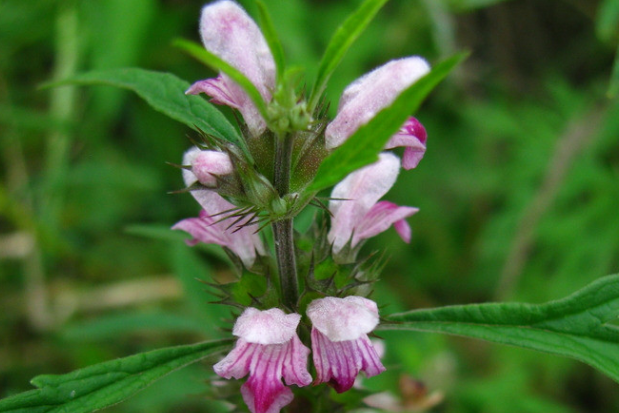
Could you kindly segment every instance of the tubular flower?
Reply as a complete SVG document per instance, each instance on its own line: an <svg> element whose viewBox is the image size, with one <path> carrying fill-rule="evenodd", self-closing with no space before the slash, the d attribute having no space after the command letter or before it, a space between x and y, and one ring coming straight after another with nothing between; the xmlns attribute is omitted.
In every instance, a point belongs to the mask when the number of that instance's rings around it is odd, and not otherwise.
<svg viewBox="0 0 619 413"><path fill-rule="evenodd" d="M377 303L365 298L356 296L350 296L345 298L329 297L312 301L307 308L307 314L313 324L311 333L313 361L317 372L316 383L327 382L339 393L349 390L354 385L358 372L363 371L368 378L377 375L385 370L375 349L367 336L379 323Z"/></svg>
<svg viewBox="0 0 619 413"><path fill-rule="evenodd" d="M256 24L239 5L232 1L224 0L207 5L203 8L200 21L200 31L203 44L208 51L214 54L241 72L254 84L266 102L271 101L271 92L275 86L275 63L264 37ZM198 94L203 92L211 97L213 103L226 105L240 111L252 135L256 136L261 134L266 127L266 123L249 97L243 89L224 73L220 73L217 78L199 81L195 83L187 90L186 94Z"/></svg>
<svg viewBox="0 0 619 413"><path fill-rule="evenodd" d="M408 57L391 61L356 80L345 89L340 101L337 116L327 127L325 131L326 148L331 149L339 146L360 127L370 121L378 112L391 104L401 92L417 81L431 69L425 60L419 57ZM405 150L403 165L405 169L411 169L417 166L425 151L425 144L427 136L424 128L416 119L411 117L402 127L398 133L392 137L386 145L386 149L403 146Z"/></svg>
<svg viewBox="0 0 619 413"><path fill-rule="evenodd" d="M398 157L389 153L382 153L377 162L353 172L333 188L329 209L332 215L331 228L328 234L328 239L333 245L333 251L337 254L351 240L352 249L361 241L374 236L386 230L393 225L400 236L405 242L410 242L411 230L405 219L417 212L417 208L401 206L385 201L377 202L394 184L399 172L400 162Z"/></svg>
<svg viewBox="0 0 619 413"><path fill-rule="evenodd" d="M237 208L214 191L204 189L190 191L194 197L202 207L199 217L185 219L175 224L171 229L187 231L194 238L185 242L189 245L194 246L199 242L210 244L216 244L228 248L238 256L246 267L251 267L255 260L257 251L260 255L265 255L265 249L259 236L256 232L257 225L246 225L251 218L243 218L240 222L234 223L235 217L226 218ZM215 166L205 165L199 155L201 151L197 148L192 148L184 154L183 165L192 165L192 170L183 170L184 183L189 187L198 182L198 176L204 175L209 179L214 178L204 171L220 170L225 169L225 161Z"/></svg>
<svg viewBox="0 0 619 413"><path fill-rule="evenodd" d="M248 307L237 320L232 333L239 338L234 349L222 360L213 366L216 374L227 379L234 378L239 379L249 374L249 378L241 388L242 397L252 413L276 413L293 400L293 392L282 384L282 376L287 385L307 386L312 380L307 368L307 357L310 350L302 344L295 332L301 317L297 314L286 314L281 310L276 308L264 311Z"/></svg>

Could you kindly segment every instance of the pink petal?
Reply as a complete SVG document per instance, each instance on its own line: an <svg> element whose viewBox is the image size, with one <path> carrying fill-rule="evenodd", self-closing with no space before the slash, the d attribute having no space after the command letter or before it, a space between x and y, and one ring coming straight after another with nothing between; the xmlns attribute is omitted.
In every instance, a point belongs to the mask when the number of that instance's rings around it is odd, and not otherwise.
<svg viewBox="0 0 619 413"><path fill-rule="evenodd" d="M275 86L275 66L274 61L264 37L256 24L241 7L232 1L224 0L207 5L203 8L200 23L200 31L204 47L243 73L256 87L266 101L270 101L272 91ZM217 102L232 102L240 111L251 132L255 135L259 135L265 128L265 122L243 89L223 73L215 82L216 89L211 89Z"/></svg>
<svg viewBox="0 0 619 413"><path fill-rule="evenodd" d="M288 345L287 361L283 366L283 376L287 385L296 385L301 387L308 385L312 382L312 378L307 369L307 358L310 352L309 348L305 347L295 333Z"/></svg>
<svg viewBox="0 0 619 413"><path fill-rule="evenodd" d="M375 302L366 298L353 296L343 298L333 297L329 297L313 300L309 305L307 309L307 314L311 321L314 328L326 336L330 341L337 342L357 339L372 331L378 325L379 319L377 306Z"/></svg>
<svg viewBox="0 0 619 413"><path fill-rule="evenodd" d="M425 60L419 57L410 57L391 61L358 79L346 88L341 98L336 118L326 127L325 136L327 148L334 148L340 145L360 127L372 119L378 112L392 103L402 91L411 85L424 75L429 72L429 66Z"/></svg>
<svg viewBox="0 0 619 413"><path fill-rule="evenodd" d="M355 231L353 235L352 246L356 245L362 240L372 237L383 232L393 225L395 226L405 243L410 241L410 227L408 227L408 236L406 228L408 225L404 219L418 212L418 208L409 207L403 206L401 207L393 203L386 201L382 201L375 204L365 216L360 224L356 226Z"/></svg>
<svg viewBox="0 0 619 413"><path fill-rule="evenodd" d="M229 247L229 241L225 234L221 232L219 228L213 225L214 221L205 210L201 210L199 218L190 218L180 221L174 225L171 229L184 231L190 234L194 238L186 241L188 245L193 246L200 242L207 244L216 244L222 246Z"/></svg>
<svg viewBox="0 0 619 413"><path fill-rule="evenodd" d="M329 209L333 215L331 226L328 236L329 241L333 244L333 249L335 253L339 252L346 244L353 234L357 226L362 224L365 216L374 205L395 183L400 167L400 161L395 155L388 153L381 153L379 161L356 171L350 174L333 189L331 197L335 199L343 199L330 201Z"/></svg>
<svg viewBox="0 0 619 413"><path fill-rule="evenodd" d="M286 353L285 349L285 345L280 344L278 345L272 345L262 346L260 357L254 357L250 368L251 372L249 378L246 383L242 386L241 391L244 400L252 413L276 413L293 400L293 394L288 388L284 386L281 380L282 371Z"/></svg>
<svg viewBox="0 0 619 413"><path fill-rule="evenodd" d="M366 335L354 340L334 342L330 340L316 328L311 329L313 359L317 374L316 383L330 383L339 394L348 390L355 384L355 379L360 371L364 371L367 377L371 377L380 373L385 370L374 348Z"/></svg>
<svg viewBox="0 0 619 413"><path fill-rule="evenodd" d="M407 221L403 219L394 223L394 227L397 232L403 241L407 243L410 243L411 238L412 234L411 228Z"/></svg>
<svg viewBox="0 0 619 413"><path fill-rule="evenodd" d="M415 117L410 117L401 128L398 133L393 136L386 145L385 149L390 149L396 147L405 147L402 165L405 169L409 170L415 168L424 156L426 150L427 132L421 123Z"/></svg>
<svg viewBox="0 0 619 413"><path fill-rule="evenodd" d="M235 93L238 93L238 88L234 88L233 90L228 90L228 84L226 78L225 80L220 74L217 78L198 81L191 85L189 89L184 93L194 95L201 93L204 93L211 97L211 102L215 104L224 105L239 110L244 102L246 97L243 97L240 102L235 101Z"/></svg>

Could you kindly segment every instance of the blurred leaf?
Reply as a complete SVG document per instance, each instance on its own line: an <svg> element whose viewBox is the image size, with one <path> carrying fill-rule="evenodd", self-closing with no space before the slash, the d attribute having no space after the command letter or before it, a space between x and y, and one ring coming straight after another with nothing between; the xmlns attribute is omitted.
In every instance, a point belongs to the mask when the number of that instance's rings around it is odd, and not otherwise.
<svg viewBox="0 0 619 413"><path fill-rule="evenodd" d="M188 238L185 232L171 230L170 226L146 224L134 224L126 227L125 231L130 234L148 238L155 239L178 242Z"/></svg>
<svg viewBox="0 0 619 413"><path fill-rule="evenodd" d="M612 275L600 279L564 299L537 305L518 303L495 303L453 306L434 309L417 310L387 316L387 323L381 325L381 330L407 330L446 333L482 339L493 342L523 347L574 358L595 367L615 380L619 382L619 327L607 323L619 317L619 275Z"/></svg>
<svg viewBox="0 0 619 413"><path fill-rule="evenodd" d="M261 26L261 29L264 35L274 59L276 67L277 81L280 82L285 70L285 60L282 46L266 6L261 0L256 2L258 8Z"/></svg>
<svg viewBox="0 0 619 413"><path fill-rule="evenodd" d="M220 340L156 350L98 364L63 375L44 375L35 377L31 382L38 388L0 401L0 412L25 413L88 413L118 403L133 394L173 371L225 350L230 340Z"/></svg>
<svg viewBox="0 0 619 413"><path fill-rule="evenodd" d="M96 319L78 323L73 323L64 328L61 333L62 337L68 340L77 341L116 340L120 337L127 335L149 331L179 332L200 333L198 334L210 333L214 328L198 321L194 318L184 317L180 315L161 311L152 311L144 313L123 313L106 316L102 316Z"/></svg>
<svg viewBox="0 0 619 413"><path fill-rule="evenodd" d="M89 55L92 61L90 69L95 71L136 66L143 49L144 44L156 13L157 4L155 0L107 0L103 2L82 2L85 12L83 26L90 34L89 49ZM108 119L118 113L122 108L121 102L122 94L121 90L107 88L93 90L92 95L93 108L91 113L99 119Z"/></svg>
<svg viewBox="0 0 619 413"><path fill-rule="evenodd" d="M446 0L448 5L455 10L460 11L465 11L480 8L489 7L494 5L500 3L507 1L508 0Z"/></svg>
<svg viewBox="0 0 619 413"><path fill-rule="evenodd" d="M615 97L619 91L619 46L618 46L614 61L612 75L611 74L610 84L608 92L608 96L611 98Z"/></svg>
<svg viewBox="0 0 619 413"><path fill-rule="evenodd" d="M382 110L369 122L361 127L338 148L323 161L309 190L318 191L335 184L343 179L350 173L364 166L375 162L389 139L396 133L410 115L416 111L425 97L466 57L467 53L460 53L438 64L427 74L401 93L395 101L388 107Z"/></svg>
<svg viewBox="0 0 619 413"><path fill-rule="evenodd" d="M369 24L377 13L387 0L366 0L357 10L350 15L338 29L330 41L320 63L317 76L309 100L309 109L313 110L325 89L330 77L342 60L346 52Z"/></svg>
<svg viewBox="0 0 619 413"><path fill-rule="evenodd" d="M201 62L217 71L223 72L240 85L250 98L264 119L268 119L266 107L266 104L256 86L240 71L215 55L211 53L201 45L197 43L183 39L177 39L173 44Z"/></svg>
<svg viewBox="0 0 619 413"><path fill-rule="evenodd" d="M172 270L183 286L183 289L195 316L194 318L201 321L207 327L210 334L209 338L218 336L220 332L217 328L213 328L214 325L219 325L221 320L226 318L229 313L229 309L213 303L219 299L211 292L213 289L204 283L214 281L211 269L206 262L198 257L198 252L194 249L189 247L183 243L178 242L171 246L170 253L170 263ZM221 250L219 246L216 247Z"/></svg>
<svg viewBox="0 0 619 413"><path fill-rule="evenodd" d="M90 72L78 75L69 79L47 84L43 87L54 87L73 84L86 85L108 85L131 90L136 93L155 109L188 126L195 130L199 129L234 143L244 148L244 146L237 132L221 112L201 97L193 95L185 95L184 91L190 87L189 83L169 73L163 73L134 68L124 68Z"/></svg>
<svg viewBox="0 0 619 413"><path fill-rule="evenodd" d="M596 19L596 31L598 35L602 40L607 42L612 41L613 37L619 33L619 1L615 0L603 0L598 8Z"/></svg>

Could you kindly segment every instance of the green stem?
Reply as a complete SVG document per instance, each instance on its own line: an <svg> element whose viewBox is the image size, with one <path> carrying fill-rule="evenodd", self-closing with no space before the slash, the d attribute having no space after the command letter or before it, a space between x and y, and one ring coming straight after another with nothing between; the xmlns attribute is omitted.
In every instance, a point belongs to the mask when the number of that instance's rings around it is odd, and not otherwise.
<svg viewBox="0 0 619 413"><path fill-rule="evenodd" d="M296 259L294 242L293 221L292 217L275 221L273 226L275 246L283 304L291 310L295 310L298 299L298 285ZM283 136L278 136L276 147L275 162L274 185L281 198L289 192L290 183L291 163L293 144L293 140L291 136L285 135Z"/></svg>

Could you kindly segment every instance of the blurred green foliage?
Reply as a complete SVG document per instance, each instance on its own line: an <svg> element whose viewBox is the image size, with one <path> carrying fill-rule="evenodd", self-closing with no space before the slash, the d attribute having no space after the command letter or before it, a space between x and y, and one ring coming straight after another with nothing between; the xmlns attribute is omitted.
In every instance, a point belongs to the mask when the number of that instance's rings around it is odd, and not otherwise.
<svg viewBox="0 0 619 413"><path fill-rule="evenodd" d="M1 0L0 5L0 301L0 396L30 389L28 380L38 374L59 373L144 350L222 336L230 310L207 303L214 298L198 280L227 280L230 276L227 258L211 246L187 248L182 241L185 236L166 230L176 221L198 213L197 204L187 194L166 194L183 186L179 172L164 162L178 163L194 132L160 114L129 92L106 87L37 89L40 84L90 70L130 66L169 72L190 82L214 75L170 44L177 37L198 40L197 23L202 2L190 0ZM617 0L443 0L391 0L344 58L326 90L333 114L343 88L358 76L389 59L418 53L435 62L461 49L471 50L471 58L432 94L417 115L429 132L428 153L416 171L403 172L389 198L399 204L419 206L422 211L411 219L413 242L406 246L390 231L367 243L368 252L388 245L389 262L375 295L385 314L407 309L500 300L541 302L564 296L595 279L619 270L619 102L616 96L619 69L613 69L619 36L619 5ZM442 392L444 400L431 411L457 413L613 412L619 409L618 385L587 366L561 358L469 340L419 333L385 332L387 373L363 383L374 389L401 393L401 374L423 382L430 393ZM311 80L330 36L359 1L268 0L268 6L290 64L304 67ZM207 366L183 370L108 412L222 411L220 407L204 397L211 374ZM240 1L256 17L258 11L252 0Z"/></svg>

